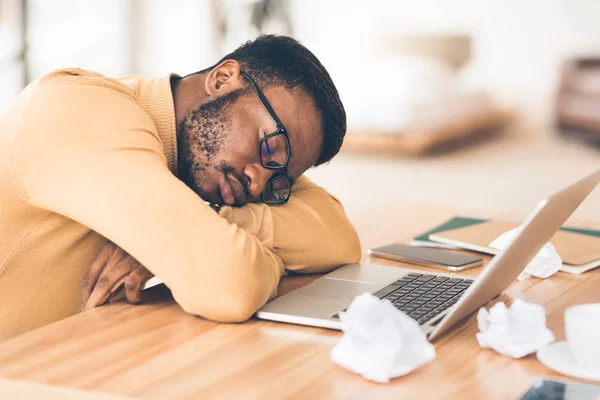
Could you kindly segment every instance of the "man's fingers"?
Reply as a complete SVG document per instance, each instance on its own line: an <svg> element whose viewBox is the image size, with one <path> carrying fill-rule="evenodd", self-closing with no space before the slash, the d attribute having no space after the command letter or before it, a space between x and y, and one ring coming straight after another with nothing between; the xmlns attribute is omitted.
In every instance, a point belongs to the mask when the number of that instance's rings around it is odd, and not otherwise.
<svg viewBox="0 0 600 400"><path fill-rule="evenodd" d="M94 287L85 305L85 310L93 308L104 303L114 288L118 287L121 281L140 264L133 257L127 256L115 264L106 266L103 270Z"/></svg>
<svg viewBox="0 0 600 400"><path fill-rule="evenodd" d="M112 303L118 300L125 298L125 291L124 284L121 284L118 288L117 290L113 290L109 296L108 303Z"/></svg>
<svg viewBox="0 0 600 400"><path fill-rule="evenodd" d="M102 271L113 258L115 252L116 246L113 242L108 241L101 250L97 257L83 278L82 283L82 288L80 304L83 310Z"/></svg>
<svg viewBox="0 0 600 400"><path fill-rule="evenodd" d="M140 293L142 288L146 282L154 276L152 273L140 264L137 268L130 273L125 279L125 290L127 299L129 302L134 304L139 303L140 299Z"/></svg>

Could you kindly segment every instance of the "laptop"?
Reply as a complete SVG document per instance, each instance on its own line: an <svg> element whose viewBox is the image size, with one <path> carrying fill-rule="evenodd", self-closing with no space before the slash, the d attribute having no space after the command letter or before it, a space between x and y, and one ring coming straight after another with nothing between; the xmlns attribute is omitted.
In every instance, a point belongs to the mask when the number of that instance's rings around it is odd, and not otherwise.
<svg viewBox="0 0 600 400"><path fill-rule="evenodd" d="M397 308L416 320L430 341L436 339L453 326L487 303L509 287L539 251L566 221L600 181L600 169L564 189L542 200L522 225L523 229L510 246L497 254L475 279L440 273L431 273L395 267L363 263L347 265L317 279L308 285L281 296L268 303L257 312L256 316L261 319L341 330L339 313L347 308L356 296L367 291L382 299L388 299Z"/></svg>

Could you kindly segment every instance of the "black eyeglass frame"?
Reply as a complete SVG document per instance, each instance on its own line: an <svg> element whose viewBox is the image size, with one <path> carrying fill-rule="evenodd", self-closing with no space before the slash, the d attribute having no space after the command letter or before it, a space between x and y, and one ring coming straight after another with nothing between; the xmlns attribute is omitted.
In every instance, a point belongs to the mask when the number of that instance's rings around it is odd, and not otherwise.
<svg viewBox="0 0 600 400"><path fill-rule="evenodd" d="M277 129L276 131L261 138L259 145L259 153L262 166L267 169L274 170L281 170L283 171L272 176L267 183L267 185L271 184L274 180L283 178L286 179L289 187L289 191L286 197L275 201L265 200L264 190L261 197L264 203L274 205L287 203L291 195L291 191L292 183L290 179L287 175L287 168L291 153L290 142L288 134L286 129L272 107L264 94L253 79L246 73L242 71L240 74L250 82L263 106L274 121ZM265 141L277 135L284 135L286 146L286 158L284 164L275 166L264 163L262 155L262 146Z"/></svg>

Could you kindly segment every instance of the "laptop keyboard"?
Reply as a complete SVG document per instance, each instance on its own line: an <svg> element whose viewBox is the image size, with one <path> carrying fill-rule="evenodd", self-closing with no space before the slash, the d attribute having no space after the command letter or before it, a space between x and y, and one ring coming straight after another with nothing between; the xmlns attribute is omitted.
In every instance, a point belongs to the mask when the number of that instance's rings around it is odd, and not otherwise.
<svg viewBox="0 0 600 400"><path fill-rule="evenodd" d="M454 305L473 281L457 278L451 278L443 276L415 273L410 273L374 294L376 296L381 298L390 300L394 306L407 314L412 318L416 320L419 324L423 324L450 307Z"/></svg>
<svg viewBox="0 0 600 400"><path fill-rule="evenodd" d="M444 311L454 305L473 281L469 279L453 278L428 274L410 273L375 293L374 296L384 299L388 299L395 307L404 312L420 324L423 324Z"/></svg>

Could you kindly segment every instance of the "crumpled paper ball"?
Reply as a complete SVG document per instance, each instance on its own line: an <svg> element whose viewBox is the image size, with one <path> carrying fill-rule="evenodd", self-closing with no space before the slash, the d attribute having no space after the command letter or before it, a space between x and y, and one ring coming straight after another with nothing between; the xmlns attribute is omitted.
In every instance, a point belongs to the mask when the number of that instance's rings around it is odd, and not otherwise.
<svg viewBox="0 0 600 400"><path fill-rule="evenodd" d="M331 359L337 364L344 368L361 375L366 379L382 383L386 383L392 378L407 374L435 358L435 349L427 339L417 322L404 313L393 306L389 300L381 300L370 293L364 293L357 296L345 312L341 312L339 317L344 335L331 351Z"/></svg>
<svg viewBox="0 0 600 400"><path fill-rule="evenodd" d="M484 307L480 309L477 316L479 331L476 335L479 345L484 348L491 348L501 354L514 358L519 358L537 351L553 342L556 338L546 326L545 309L541 306L516 299L509 309L503 302L496 303L488 312Z"/></svg>
<svg viewBox="0 0 600 400"><path fill-rule="evenodd" d="M551 243L546 243L542 249L538 253L526 267L517 279L520 280L526 279L532 276L540 278L548 278L559 270L562 265L562 260ZM490 243L490 247L499 250L503 250L509 246L520 233L523 228L519 227L504 233Z"/></svg>

